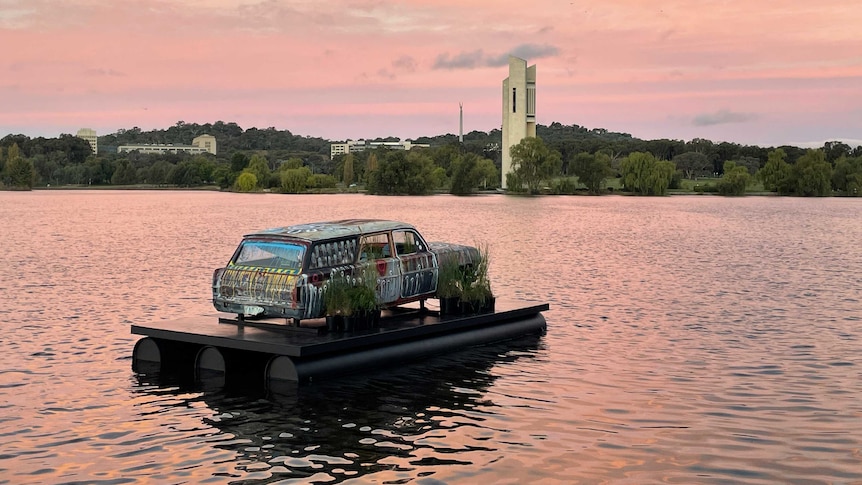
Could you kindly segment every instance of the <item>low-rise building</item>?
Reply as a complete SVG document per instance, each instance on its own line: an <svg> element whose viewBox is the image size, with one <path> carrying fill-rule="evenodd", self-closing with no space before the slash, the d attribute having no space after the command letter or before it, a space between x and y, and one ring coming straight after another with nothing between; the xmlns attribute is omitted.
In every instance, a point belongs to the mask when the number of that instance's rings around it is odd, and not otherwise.
<svg viewBox="0 0 862 485"><path fill-rule="evenodd" d="M192 145L164 144L144 144L122 145L117 148L118 153L136 151L142 153L154 154L169 153L181 153L181 152L194 154L205 153L217 154L217 147L216 138L211 135L202 135L193 139Z"/></svg>
<svg viewBox="0 0 862 485"><path fill-rule="evenodd" d="M332 143L330 149L330 158L334 158L335 156L350 153L361 152L367 149L372 149L380 147L384 147L396 150L409 150L413 148L429 148L430 144L421 144L413 143L409 140L403 141L379 142L360 140L356 141L352 140L348 140L343 143Z"/></svg>

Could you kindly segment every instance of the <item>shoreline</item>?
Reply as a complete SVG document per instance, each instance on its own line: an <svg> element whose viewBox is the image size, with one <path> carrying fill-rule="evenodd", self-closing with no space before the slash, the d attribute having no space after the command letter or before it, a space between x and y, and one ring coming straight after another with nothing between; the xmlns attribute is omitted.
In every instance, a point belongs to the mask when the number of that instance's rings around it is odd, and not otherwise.
<svg viewBox="0 0 862 485"><path fill-rule="evenodd" d="M296 194L276 192L269 190L265 190L249 192L240 192L222 189L213 185L190 187L182 187L158 185L126 185L122 186L94 185L68 185L64 186L41 186L30 189L6 188L0 188L0 191L18 192L29 191L66 191L89 190L130 191L197 191L254 194L295 195L328 195L359 194L370 195L364 190L344 191L340 190L318 191L309 191ZM544 193L532 195L521 193L509 193L492 190L477 191L471 194L454 196L461 197L488 195L497 195L517 197L562 197L566 196L575 197L629 196L644 197L687 196L716 196L732 198L750 196L771 196L780 197L781 195L773 192L757 191L748 192L741 196L722 196L717 193L675 189L669 189L667 194L662 196L642 195L618 190L608 191L595 195L580 191L572 194L558 194ZM455 195L448 192L438 191L421 197L439 195ZM841 195L832 195L832 197L845 197ZM787 197L797 197L789 195Z"/></svg>

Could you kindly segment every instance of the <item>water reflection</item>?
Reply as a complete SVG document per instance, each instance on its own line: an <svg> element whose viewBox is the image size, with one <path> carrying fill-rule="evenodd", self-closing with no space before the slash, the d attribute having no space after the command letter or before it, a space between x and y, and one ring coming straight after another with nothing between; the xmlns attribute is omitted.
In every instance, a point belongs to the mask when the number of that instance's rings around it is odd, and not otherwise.
<svg viewBox="0 0 862 485"><path fill-rule="evenodd" d="M195 192L37 191L30 193L0 192L0 221L13 230L0 232L11 277L0 279L0 294L6 302L0 345L0 483L233 483L288 480L313 481L491 483L862 483L861 310L862 300L862 230L859 199L671 197L470 197L273 196ZM510 354L506 347L491 352L488 363L476 366L470 355L435 359L442 367L409 366L390 375L356 376L341 382L320 382L296 392L267 393L256 382L246 391L241 384L196 383L193 376L136 376L130 369L134 337L129 325L212 312L209 279L244 232L293 223L355 217L358 209L369 216L412 221L429 240L490 243L494 289L503 297L549 301L548 334L535 346Z"/></svg>
<svg viewBox="0 0 862 485"><path fill-rule="evenodd" d="M493 367L531 361L543 344L542 336L526 336L513 341L472 348L388 369L303 385L281 381L266 388L261 384L248 381L213 378L196 379L193 375L172 373L138 374L138 384L143 393L158 393L163 400L166 392L184 396L195 393L192 401L205 404L214 414L202 423L219 431L219 438L212 442L215 448L234 452L235 478L251 483L296 477L304 482L337 482L369 474L384 472L401 480L434 474L434 467L446 465L477 465L470 459L473 453L495 451L495 430L486 428L483 423L489 415L496 413L495 403L485 395L497 378ZM478 429L486 436L477 440L472 431Z"/></svg>

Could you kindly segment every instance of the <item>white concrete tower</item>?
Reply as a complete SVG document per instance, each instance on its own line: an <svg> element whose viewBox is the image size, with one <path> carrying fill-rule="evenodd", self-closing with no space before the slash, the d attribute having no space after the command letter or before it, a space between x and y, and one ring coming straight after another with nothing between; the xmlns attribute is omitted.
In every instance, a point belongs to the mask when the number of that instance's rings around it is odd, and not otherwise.
<svg viewBox="0 0 862 485"><path fill-rule="evenodd" d="M528 67L526 60L513 56L509 56L509 77L503 81L502 106L502 141L501 145L502 153L502 188L507 189L506 175L512 171L512 160L510 152L511 147L517 144L526 137L536 137L535 107L536 103L536 64Z"/></svg>

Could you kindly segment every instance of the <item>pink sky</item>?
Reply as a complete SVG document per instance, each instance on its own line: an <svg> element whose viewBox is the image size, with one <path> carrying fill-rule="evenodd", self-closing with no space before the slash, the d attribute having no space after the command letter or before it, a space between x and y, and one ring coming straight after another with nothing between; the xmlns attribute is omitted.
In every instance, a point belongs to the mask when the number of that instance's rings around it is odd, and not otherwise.
<svg viewBox="0 0 862 485"><path fill-rule="evenodd" d="M333 0L327 1L227 0L0 0L0 137L10 133L52 137L90 126L102 135L137 126L145 130L168 127L178 122L234 121L244 128L269 127L335 140L396 136L404 139L458 132L458 102L464 102L464 131L497 129L501 123L501 82L507 76L506 55L513 53L537 65L537 122L545 125L555 122L626 132L640 138L707 139L768 146L842 140L862 144L862 7L857 0L681 0L525 1Z"/></svg>

